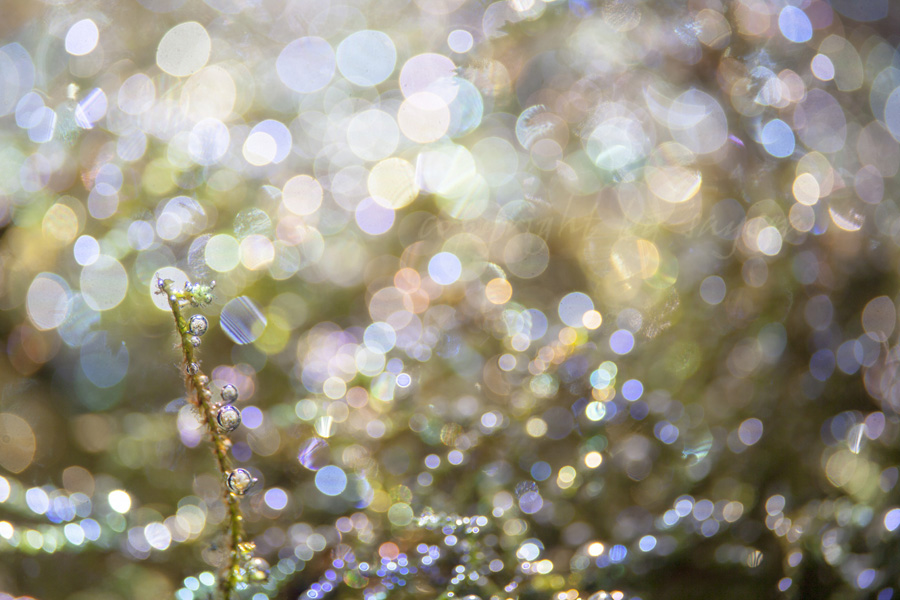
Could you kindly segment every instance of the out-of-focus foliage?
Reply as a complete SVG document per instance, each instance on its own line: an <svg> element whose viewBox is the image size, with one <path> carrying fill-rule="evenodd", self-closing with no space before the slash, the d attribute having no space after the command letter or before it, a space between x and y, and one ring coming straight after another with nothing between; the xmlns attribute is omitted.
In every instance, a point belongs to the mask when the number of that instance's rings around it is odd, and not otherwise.
<svg viewBox="0 0 900 600"><path fill-rule="evenodd" d="M897 496L900 389L897 320L900 219L895 186L900 165L900 5L886 0L591 1L355 0L9 0L0 4L0 336L0 600L208 598L227 553L222 483L186 392L166 297L154 296L156 276L193 284L209 326L199 350L214 393L236 394L242 424L232 434L231 460L259 482L240 500L256 559L240 598L492 599L893 598L900 584L900 500Z"/></svg>

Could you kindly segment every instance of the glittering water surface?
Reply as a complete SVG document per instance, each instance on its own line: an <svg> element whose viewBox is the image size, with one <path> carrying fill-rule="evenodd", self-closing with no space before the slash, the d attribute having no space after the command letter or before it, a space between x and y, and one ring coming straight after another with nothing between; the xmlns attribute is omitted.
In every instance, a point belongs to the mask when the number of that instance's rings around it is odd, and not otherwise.
<svg viewBox="0 0 900 600"><path fill-rule="evenodd" d="M895 539L898 529L898 270L900 218L893 186L900 170L900 62L895 5L887 0L853 1L428 0L336 3L155 0L70 2L37 0L4 6L0 47L0 533L0 598L208 598L226 558L224 483L240 494L248 538L256 548L243 566L242 598L614 599L895 597L900 586ZM206 420L185 397L182 378L202 373L234 463L230 480L217 472L204 447ZM190 331L179 340L158 277L192 293L184 308ZM179 365L178 344L197 347L196 363Z"/></svg>

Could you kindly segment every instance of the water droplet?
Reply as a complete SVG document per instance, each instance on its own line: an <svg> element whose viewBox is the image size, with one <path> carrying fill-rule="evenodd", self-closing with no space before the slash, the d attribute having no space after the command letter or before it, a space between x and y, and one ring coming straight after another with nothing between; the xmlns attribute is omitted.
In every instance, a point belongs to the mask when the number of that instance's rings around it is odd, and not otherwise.
<svg viewBox="0 0 900 600"><path fill-rule="evenodd" d="M847 440L850 450L855 454L859 454L862 448L864 440L866 437L866 431L867 427L865 423L860 423L853 426L850 430L847 436Z"/></svg>
<svg viewBox="0 0 900 600"><path fill-rule="evenodd" d="M337 496L344 492L346 488L348 480L346 474L340 467L333 465L329 465L318 471L315 477L315 484L319 491L328 496Z"/></svg>
<svg viewBox="0 0 900 600"><path fill-rule="evenodd" d="M234 227L235 235L240 241L250 235L259 235L268 236L272 234L273 226L271 218L262 210L258 208L249 208L237 214L234 221Z"/></svg>
<svg viewBox="0 0 900 600"><path fill-rule="evenodd" d="M213 298L212 291L215 286L215 281L213 281L208 284L197 283L193 284L186 283L185 287L191 297L191 303L195 306L203 306L211 303Z"/></svg>
<svg viewBox="0 0 900 600"><path fill-rule="evenodd" d="M227 487L235 494L242 495L246 493L253 485L256 481L246 469L242 468L238 468L228 473L226 480Z"/></svg>
<svg viewBox="0 0 900 600"><path fill-rule="evenodd" d="M554 115L548 111L546 106L540 104L527 107L519 116L516 123L515 130L516 136L519 142L526 150L530 150L537 141L546 137L552 133L555 125L553 117Z"/></svg>
<svg viewBox="0 0 900 600"><path fill-rule="evenodd" d="M197 377L197 383L202 386L206 386L209 382L209 381L208 377L204 374L200 373Z"/></svg>
<svg viewBox="0 0 900 600"><path fill-rule="evenodd" d="M206 234L196 238L192 243L189 249L187 261L189 274L198 279L207 279L210 275L210 269L206 261L205 256L206 246L212 234Z"/></svg>
<svg viewBox="0 0 900 600"><path fill-rule="evenodd" d="M315 471L321 468L327 460L328 456L327 450L328 448L328 442L321 438L311 438L302 445L298 454L298 462L309 470Z"/></svg>
<svg viewBox="0 0 900 600"><path fill-rule="evenodd" d="M543 506L543 499L538 491L530 491L523 494L519 497L519 507L521 511L527 514L533 514L539 511Z"/></svg>
<svg viewBox="0 0 900 600"><path fill-rule="evenodd" d="M256 340L264 331L267 323L266 319L254 303L247 296L240 296L229 301L222 310L220 317L220 324L223 330L234 343L241 344L249 344Z"/></svg>
<svg viewBox="0 0 900 600"><path fill-rule="evenodd" d="M746 562L749 567L753 568L758 567L762 563L763 559L763 553L758 550L753 550L747 557Z"/></svg>
<svg viewBox="0 0 900 600"><path fill-rule="evenodd" d="M522 481L516 485L515 490L516 496L520 498L523 494L530 492L535 492L539 489L537 485L534 481Z"/></svg>
<svg viewBox="0 0 900 600"><path fill-rule="evenodd" d="M862 228L865 221L865 216L853 207L838 207L831 205L828 210L833 222L840 228L846 231L857 231Z"/></svg>
<svg viewBox="0 0 900 600"><path fill-rule="evenodd" d="M232 384L226 384L221 391L221 397L223 401L230 404L236 401L239 396L237 388Z"/></svg>
<svg viewBox="0 0 900 600"><path fill-rule="evenodd" d="M368 583L368 579L362 574L355 570L345 571L343 578L345 584L352 588L357 589L365 588Z"/></svg>
<svg viewBox="0 0 900 600"><path fill-rule="evenodd" d="M316 431L321 437L326 438L330 437L332 433L332 428L334 420L332 416L322 416L317 419L315 423L315 427Z"/></svg>
<svg viewBox="0 0 900 600"><path fill-rule="evenodd" d="M101 331L89 334L81 348L80 355L80 362L82 370L89 380L95 385L102 388L109 388L119 383L126 375L129 364L129 353L124 342L116 343L108 340L106 332Z"/></svg>
<svg viewBox="0 0 900 600"><path fill-rule="evenodd" d="M193 315L189 321L189 331L196 336L201 336L205 334L208 329L208 320L202 315Z"/></svg>
<svg viewBox="0 0 900 600"><path fill-rule="evenodd" d="M264 583L268 580L270 569L268 562L264 559L260 557L254 557L249 561L247 569L250 581L258 583Z"/></svg>
<svg viewBox="0 0 900 600"><path fill-rule="evenodd" d="M194 375L198 373L200 368L199 363L193 362L186 365L185 369L187 374Z"/></svg>
<svg viewBox="0 0 900 600"><path fill-rule="evenodd" d="M190 344L194 347L199 347L201 343L201 338L197 336L191 336L189 339Z"/></svg>
<svg viewBox="0 0 900 600"><path fill-rule="evenodd" d="M241 423L241 414L239 410L232 405L225 405L219 409L216 418L218 424L221 429L227 432L233 431L239 427Z"/></svg>
<svg viewBox="0 0 900 600"><path fill-rule="evenodd" d="M686 442L685 447L682 453L682 458L687 459L693 458L692 464L696 464L705 458L709 453L712 447L713 441L712 436L708 434L694 440L692 443Z"/></svg>

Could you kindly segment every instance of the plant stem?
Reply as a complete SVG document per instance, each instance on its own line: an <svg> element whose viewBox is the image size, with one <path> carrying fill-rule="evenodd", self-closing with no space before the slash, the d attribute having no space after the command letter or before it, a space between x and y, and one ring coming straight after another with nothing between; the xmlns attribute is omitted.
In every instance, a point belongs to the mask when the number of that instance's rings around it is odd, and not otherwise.
<svg viewBox="0 0 900 600"><path fill-rule="evenodd" d="M239 497L226 486L226 480L233 467L228 452L231 446L231 441L217 426L215 410L208 386L208 379L199 368L190 369L189 365L198 363L197 350L190 342L191 334L182 307L194 301L190 290L176 290L173 281L168 279L163 282L162 288L174 317L181 344L183 359L182 371L185 376L185 385L190 400L200 413L201 421L206 428L220 475L224 502L228 509L229 551L229 559L225 576L221 577L219 585L223 600L230 600L240 578L242 556L247 550L244 543L243 519L240 506Z"/></svg>

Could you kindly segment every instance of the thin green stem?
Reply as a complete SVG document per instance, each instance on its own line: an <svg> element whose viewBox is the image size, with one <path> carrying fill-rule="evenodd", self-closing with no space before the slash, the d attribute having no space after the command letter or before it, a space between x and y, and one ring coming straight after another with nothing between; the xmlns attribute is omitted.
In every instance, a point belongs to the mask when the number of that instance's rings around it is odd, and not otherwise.
<svg viewBox="0 0 900 600"><path fill-rule="evenodd" d="M163 282L162 288L174 317L181 344L183 359L182 371L185 376L185 386L188 392L188 398L201 414L201 421L206 428L220 475L224 502L228 509L229 559L225 575L220 578L220 589L224 600L230 600L237 584L241 577L241 564L243 556L251 550L244 541L243 519L238 496L227 487L226 480L233 467L228 452L231 446L231 440L217 426L215 409L208 383L208 378L199 368L197 350L190 341L192 335L182 309L194 300L190 289L176 290L173 281L168 279ZM196 369L190 366L197 365Z"/></svg>

